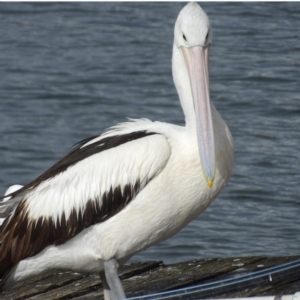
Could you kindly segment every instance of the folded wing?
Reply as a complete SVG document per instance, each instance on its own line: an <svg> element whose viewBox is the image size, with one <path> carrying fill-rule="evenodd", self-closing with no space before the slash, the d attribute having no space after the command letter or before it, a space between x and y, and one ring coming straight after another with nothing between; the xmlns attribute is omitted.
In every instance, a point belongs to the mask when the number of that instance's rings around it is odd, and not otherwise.
<svg viewBox="0 0 300 300"><path fill-rule="evenodd" d="M13 266L21 260L37 254L49 245L61 245L89 226L105 221L115 215L134 200L139 192L155 177L163 170L170 156L171 151L168 141L163 135L146 131L134 131L127 133L118 131L87 139L78 144L70 153L34 181L13 193L11 201L18 204L6 219L0 228L0 278Z"/></svg>

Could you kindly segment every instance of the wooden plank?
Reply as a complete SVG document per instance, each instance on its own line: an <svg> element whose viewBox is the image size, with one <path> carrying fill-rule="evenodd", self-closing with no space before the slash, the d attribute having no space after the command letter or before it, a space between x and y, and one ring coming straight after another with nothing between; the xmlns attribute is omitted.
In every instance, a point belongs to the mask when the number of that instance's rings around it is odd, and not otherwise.
<svg viewBox="0 0 300 300"><path fill-rule="evenodd" d="M41 299L41 296L44 300L61 299L69 299L73 298L78 297L82 298L82 295L88 294L92 292L97 291L97 295L98 299L103 297L103 293L101 281L99 275L95 274L88 275L82 275L76 280L69 282L64 282L64 284L59 287L55 287L51 289L39 290L39 293L25 299L36 300ZM120 267L119 273L121 278L128 278L139 274L158 267L163 262L159 261L154 262L136 263L126 264ZM50 277L48 280L52 281L54 279Z"/></svg>
<svg viewBox="0 0 300 300"><path fill-rule="evenodd" d="M244 268L246 272L259 270L263 270L265 268L279 265L285 263L300 259L300 256L284 256L282 257L262 257L262 258L259 262L251 264L248 265Z"/></svg>
<svg viewBox="0 0 300 300"><path fill-rule="evenodd" d="M18 300L27 299L32 296L44 293L49 290L55 289L88 276L87 274L81 274L73 272L67 272L58 270L54 270L45 275L41 275L34 278L25 282L21 282L15 285L11 288L6 291L0 293L0 299L7 300L13 300L11 299Z"/></svg>
<svg viewBox="0 0 300 300"><path fill-rule="evenodd" d="M46 300L52 300L71 299L75 297L81 297L82 295L90 293L92 291L97 291L99 299L103 299L103 291L101 282L99 276L95 275L90 275L90 276L62 286L34 296L26 299L37 300L41 299Z"/></svg>
<svg viewBox="0 0 300 300"><path fill-rule="evenodd" d="M283 286L275 287L274 288L272 292L276 295L280 294L284 295L283 294L287 295L289 294L293 294L300 291L300 279L293 281L287 283ZM263 295L270 295L270 292L268 291L263 293L261 294Z"/></svg>
<svg viewBox="0 0 300 300"><path fill-rule="evenodd" d="M254 257L244 257L238 258L240 263L236 263L236 258L207 259L203 259L165 266L162 267L153 271L144 273L136 278L131 278L123 281L124 289L127 296L136 296L144 294L148 294L176 289L189 286L215 278L217 276L241 267L241 264L246 265L254 262L260 260L260 258Z"/></svg>
<svg viewBox="0 0 300 300"><path fill-rule="evenodd" d="M256 257L245 257L213 259L201 259L169 265L165 265L161 262L132 263L121 266L119 272L124 288L125 292L128 297L154 293L186 287L201 283L230 278L239 274L246 274L272 266L276 266L286 262L293 261L300 258L300 256L288 257L270 257L258 256ZM46 300L55 299L60 300L64 299L85 300L103 299L103 293L101 281L97 274L87 274L64 271L54 270L26 282L20 283L5 292L0 293L0 299L7 300L16 300L27 299L34 300L41 299ZM300 267L296 272L282 278L277 278L275 275L273 282L265 279L262 285L256 283L247 287L237 287L228 291L221 291L215 288L214 295L211 291L206 295L202 293L200 298L226 297L246 297L251 296L276 294L284 292L287 293L293 293L300 289Z"/></svg>
<svg viewBox="0 0 300 300"><path fill-rule="evenodd" d="M276 257L256 256L258 260L250 264L244 265L240 265L240 268L234 270L216 277L215 280L217 280L229 278L238 274L240 275L244 273L246 273L245 274L250 272L262 270L266 268L276 266L285 263L300 259L300 256L292 256ZM239 264L239 260L240 259L236 258L235 261L238 265Z"/></svg>
<svg viewBox="0 0 300 300"><path fill-rule="evenodd" d="M120 266L119 271L119 275L121 280L135 276L148 271L153 270L163 265L164 265L162 261L150 261L150 262L130 263L125 264Z"/></svg>
<svg viewBox="0 0 300 300"><path fill-rule="evenodd" d="M297 271L293 271L293 274L284 275L273 275L260 280L253 280L253 283L242 284L238 286L233 286L227 289L227 291L222 291L219 289L215 289L206 293L200 293L190 298L191 299L202 297L200 299L225 298L252 297L257 296L261 296L283 294L292 294L299 291L300 285L300 267ZM254 271L262 270L267 267L278 266L282 264L287 262L294 261L300 258L299 256L295 257L273 257L265 258L255 263L247 265L238 271L248 274ZM224 279L232 277L235 272L231 272L222 277ZM219 280L221 278L215 278Z"/></svg>
<svg viewBox="0 0 300 300"><path fill-rule="evenodd" d="M88 277L74 282L73 282L66 286L63 286L57 289L53 290L47 292L42 295L43 299L47 300L54 299L73 299L75 298L82 299L83 296L88 294L95 293L97 299L103 299L103 292L100 278L97 274L93 274ZM155 268L159 266L163 262L159 261L157 262L135 263L130 264L126 264L120 267L119 273L121 279L131 277ZM28 299L32 300L36 300L40 299L41 295L38 295ZM86 297L91 297L90 295Z"/></svg>

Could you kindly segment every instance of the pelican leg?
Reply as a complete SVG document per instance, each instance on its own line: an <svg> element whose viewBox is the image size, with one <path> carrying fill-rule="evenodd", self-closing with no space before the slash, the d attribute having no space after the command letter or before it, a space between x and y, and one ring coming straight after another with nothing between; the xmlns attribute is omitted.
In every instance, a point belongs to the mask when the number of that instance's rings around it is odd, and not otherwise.
<svg viewBox="0 0 300 300"><path fill-rule="evenodd" d="M100 278L102 283L104 294L104 300L114 300L113 295L108 284L106 279L105 272L103 271L101 272L100 273Z"/></svg>
<svg viewBox="0 0 300 300"><path fill-rule="evenodd" d="M111 259L109 260L104 262L104 265L105 277L102 271L100 274L100 277L103 284L105 300L113 300L126 299L126 297L123 289L122 284L119 278L117 270L118 269L118 265L115 259Z"/></svg>

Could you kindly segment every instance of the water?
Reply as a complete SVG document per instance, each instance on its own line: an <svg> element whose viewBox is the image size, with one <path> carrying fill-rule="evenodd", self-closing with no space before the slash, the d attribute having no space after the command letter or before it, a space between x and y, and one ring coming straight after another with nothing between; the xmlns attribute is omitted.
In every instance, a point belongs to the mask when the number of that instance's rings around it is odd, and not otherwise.
<svg viewBox="0 0 300 300"><path fill-rule="evenodd" d="M135 118L143 117L183 125L183 117L171 76L171 56L173 37L173 25L183 3L0 3L0 172L0 194L4 193L7 187L14 183L25 184L35 178L68 152L71 146L78 141L130 117ZM162 260L168 263L202 257L253 255L299 255L300 165L300 41L300 3L202 3L211 20L214 36L211 52L211 99L229 126L235 140L235 165L230 183L206 211L174 237L135 256L133 260Z"/></svg>

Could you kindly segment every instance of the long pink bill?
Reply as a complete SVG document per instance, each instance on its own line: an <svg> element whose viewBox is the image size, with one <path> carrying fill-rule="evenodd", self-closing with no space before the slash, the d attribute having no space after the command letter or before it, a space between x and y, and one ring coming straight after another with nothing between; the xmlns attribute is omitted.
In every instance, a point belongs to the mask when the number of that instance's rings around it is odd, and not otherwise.
<svg viewBox="0 0 300 300"><path fill-rule="evenodd" d="M214 136L212 119L210 98L209 77L208 61L209 57L209 46L202 47L200 46L189 47L191 48L181 47L181 48L188 70L194 105L196 120L198 143L199 150L203 173L209 187L212 187L215 174L215 153Z"/></svg>

